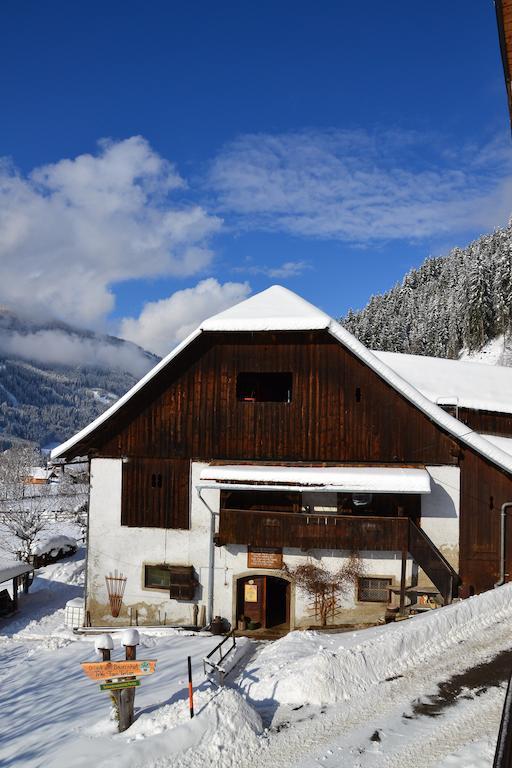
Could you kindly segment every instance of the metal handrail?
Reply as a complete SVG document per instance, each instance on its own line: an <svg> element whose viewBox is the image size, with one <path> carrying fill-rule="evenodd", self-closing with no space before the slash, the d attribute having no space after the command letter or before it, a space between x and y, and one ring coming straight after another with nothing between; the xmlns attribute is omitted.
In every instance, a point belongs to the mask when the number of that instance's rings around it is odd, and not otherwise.
<svg viewBox="0 0 512 768"><path fill-rule="evenodd" d="M510 676L503 708L495 755L494 757L493 768L510 768L512 765L512 675Z"/></svg>
<svg viewBox="0 0 512 768"><path fill-rule="evenodd" d="M215 671L225 675L225 671L221 666L223 661L236 646L236 639L234 631L233 629L229 634L225 636L219 644L213 648L207 656L203 658L203 667L206 677L210 673ZM231 639L232 641L230 647L223 653L221 649L224 644ZM212 661L211 658L218 650L219 654L219 658L217 662ZM208 666L211 669L207 669Z"/></svg>
<svg viewBox="0 0 512 768"><path fill-rule="evenodd" d="M391 515L363 515L358 513L349 515L341 515L337 513L328 513L294 512L283 512L271 510L257 509L241 509L229 507L224 507L219 511L234 512L245 514L257 514L263 516L268 515L286 518L294 518L309 521L310 519L317 520L324 520L324 524L329 524L332 520L335 525L337 520L345 520L352 521L357 520L365 522L400 521L399 524L403 526L409 518L405 516Z"/></svg>

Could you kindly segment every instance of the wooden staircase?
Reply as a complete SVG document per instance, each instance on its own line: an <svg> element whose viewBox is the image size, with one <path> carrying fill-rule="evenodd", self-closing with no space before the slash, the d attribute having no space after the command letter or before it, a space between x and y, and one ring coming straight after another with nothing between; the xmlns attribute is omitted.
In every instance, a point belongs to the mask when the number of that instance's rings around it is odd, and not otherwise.
<svg viewBox="0 0 512 768"><path fill-rule="evenodd" d="M453 598L458 596L458 589L462 579L423 530L409 519L409 553L437 589L445 605L450 604Z"/></svg>

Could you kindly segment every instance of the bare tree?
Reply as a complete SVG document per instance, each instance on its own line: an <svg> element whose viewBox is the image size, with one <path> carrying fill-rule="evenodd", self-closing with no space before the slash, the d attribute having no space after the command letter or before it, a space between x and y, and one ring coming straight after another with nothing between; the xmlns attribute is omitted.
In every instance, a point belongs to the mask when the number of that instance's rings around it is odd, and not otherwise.
<svg viewBox="0 0 512 768"><path fill-rule="evenodd" d="M352 552L337 571L331 571L319 564L311 562L300 565L289 571L290 575L294 578L296 583L313 601L313 609L316 617L320 619L321 626L326 627L329 617L333 620L339 609L341 600L357 584L357 580L364 575L364 568L358 553Z"/></svg>
<svg viewBox="0 0 512 768"><path fill-rule="evenodd" d="M48 525L47 509L52 487L48 484L33 484L28 481L35 467L43 467L44 463L42 455L34 448L22 445L12 448L0 455L0 528L2 548L28 562L35 543L41 533L47 529Z"/></svg>

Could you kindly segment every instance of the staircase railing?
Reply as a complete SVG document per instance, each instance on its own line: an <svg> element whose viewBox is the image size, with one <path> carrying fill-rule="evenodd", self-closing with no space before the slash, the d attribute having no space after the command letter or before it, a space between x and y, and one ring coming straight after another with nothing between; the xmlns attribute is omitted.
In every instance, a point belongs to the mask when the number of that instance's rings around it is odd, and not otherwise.
<svg viewBox="0 0 512 768"><path fill-rule="evenodd" d="M409 553L416 562L423 570L438 590L443 598L445 605L451 603L452 599L457 593L457 589L461 581L460 577L424 531L409 519Z"/></svg>

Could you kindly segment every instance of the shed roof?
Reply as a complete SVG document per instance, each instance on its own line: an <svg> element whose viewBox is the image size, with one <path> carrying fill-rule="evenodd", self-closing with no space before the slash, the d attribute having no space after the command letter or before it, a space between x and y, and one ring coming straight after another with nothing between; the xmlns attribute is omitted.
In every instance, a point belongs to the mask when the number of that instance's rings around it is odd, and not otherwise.
<svg viewBox="0 0 512 768"><path fill-rule="evenodd" d="M227 332L272 330L287 331L324 329L385 381L441 428L507 472L512 473L512 456L500 449L447 413L426 397L412 384L406 380L338 323L313 305L286 288L276 285L261 292L204 322L121 398L95 420L69 440L54 449L51 454L52 459L79 455L80 447L84 440L116 413L139 391L173 360L196 338L205 331L220 331Z"/></svg>
<svg viewBox="0 0 512 768"><path fill-rule="evenodd" d="M32 572L35 569L30 565L24 562L5 560L0 560L0 583L7 581L21 575Z"/></svg>

